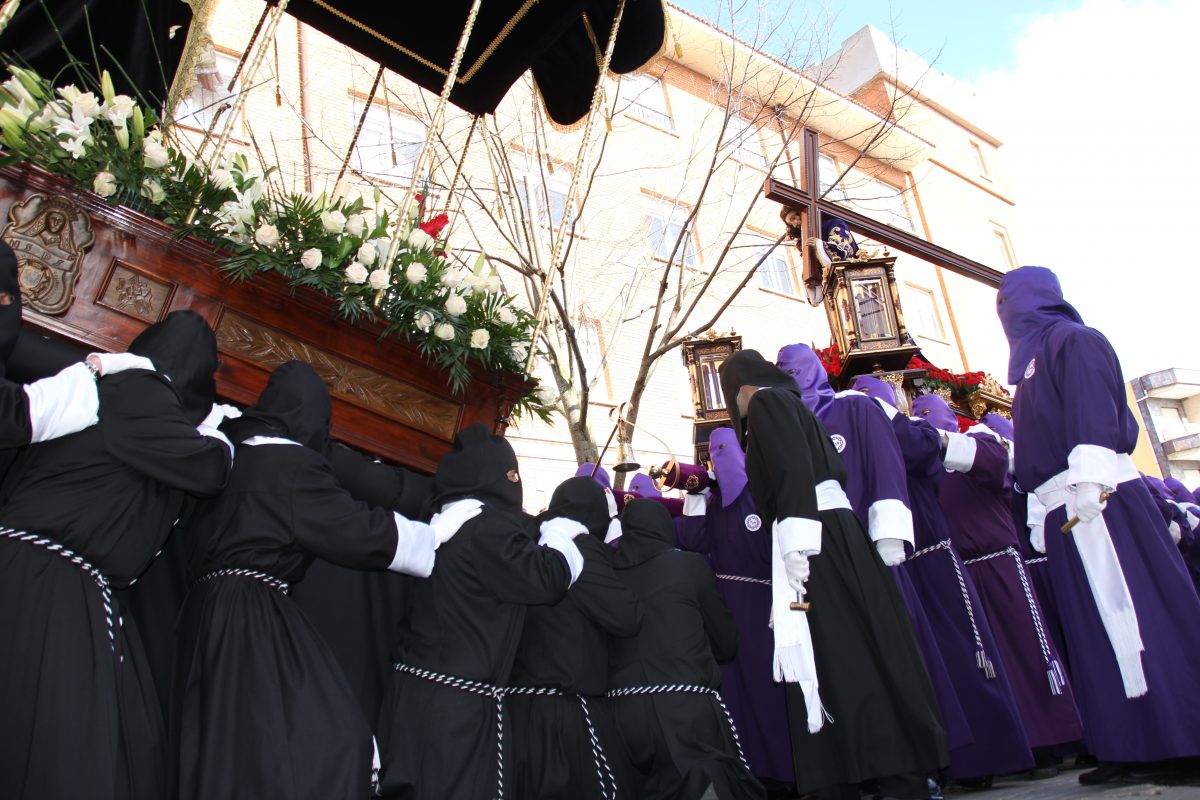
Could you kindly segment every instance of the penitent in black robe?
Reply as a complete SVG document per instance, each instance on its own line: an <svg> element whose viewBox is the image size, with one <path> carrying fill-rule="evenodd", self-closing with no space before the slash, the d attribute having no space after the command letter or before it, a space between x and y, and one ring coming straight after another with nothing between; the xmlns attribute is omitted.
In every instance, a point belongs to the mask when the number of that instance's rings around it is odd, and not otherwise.
<svg viewBox="0 0 1200 800"><path fill-rule="evenodd" d="M155 800L166 796L163 778L165 758L161 709L149 676L136 625L94 577L71 560L38 544L0 536L0 642L0 764L0 787L5 798L143 798ZM225 484L231 457L225 443L196 433L195 421L186 418L174 385L159 374L136 369L101 379L99 423L79 433L27 447L3 481L3 527L27 531L70 549L92 564L112 587L126 586L143 572L168 537L187 495L213 496Z"/></svg>
<svg viewBox="0 0 1200 800"><path fill-rule="evenodd" d="M425 575L433 567L433 531L356 501L336 481L323 453L330 412L328 389L307 363L289 362L276 369L254 408L221 426L238 446L227 490L195 511L185 536L192 546L192 584L178 622L170 721L171 785L180 800L205 800L218 797L309 798L355 800L369 796L374 749L369 726L334 657L301 610L286 594L286 585L300 580L315 556L360 569L397 569Z"/></svg>
<svg viewBox="0 0 1200 800"><path fill-rule="evenodd" d="M735 430L745 437L747 473L751 490L763 520L816 519L821 523L820 552L809 557L810 571L805 599L812 604L807 614L823 706L830 717L818 733L809 733L803 693L795 683L786 684L798 789L803 792L897 776L912 776L923 787L925 778L948 764L946 739L937 703L906 609L895 583L855 514L848 508L818 510L815 485L829 480L845 486L845 469L836 448L820 422L804 404L792 378L766 362L754 351L742 351L722 367L722 388L732 407L742 385L764 386L750 397L744 429L740 415L732 413Z"/></svg>
<svg viewBox="0 0 1200 800"><path fill-rule="evenodd" d="M661 691L661 687L682 686L715 691L720 685L719 661L727 661L736 654L738 635L734 620L721 598L714 574L702 555L674 549L674 528L667 510L647 498L628 502L621 516L623 535L615 561L616 575L640 600L645 614L638 636L611 642L610 687L614 690L653 690L612 699L612 712L623 740L622 756L631 766L633 796L643 800L694 800L711 786L721 800L765 797L765 792L743 761L727 716L717 697L705 691Z"/></svg>
<svg viewBox="0 0 1200 800"><path fill-rule="evenodd" d="M531 800L587 800L610 797L615 785L619 794L631 797L616 758L620 746L607 702L609 637L631 637L639 631L642 617L640 603L614 573L611 563L613 549L603 543L609 523L606 495L598 483L586 477L571 478L558 487L542 520L561 516L583 524L590 534L574 538L584 558L583 570L563 601L551 606L529 607L511 676L511 688L550 690L550 693L512 693L506 697L506 711L512 733L512 779L510 797Z"/></svg>

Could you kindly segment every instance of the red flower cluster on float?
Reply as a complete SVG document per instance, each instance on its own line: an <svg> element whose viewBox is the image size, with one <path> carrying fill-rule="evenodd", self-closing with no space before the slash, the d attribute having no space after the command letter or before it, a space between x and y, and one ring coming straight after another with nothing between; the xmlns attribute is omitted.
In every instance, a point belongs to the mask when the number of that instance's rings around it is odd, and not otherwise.
<svg viewBox="0 0 1200 800"><path fill-rule="evenodd" d="M821 349L813 347L813 350L820 360L828 375L835 378L840 375L844 367L836 340L827 348Z"/></svg>
<svg viewBox="0 0 1200 800"><path fill-rule="evenodd" d="M926 383L936 387L946 388L954 395L965 397L977 392L987 376L981 371L967 372L959 374L953 373L935 366L914 354L908 365L908 369L923 369L927 374Z"/></svg>
<svg viewBox="0 0 1200 800"><path fill-rule="evenodd" d="M432 238L436 240L449 222L448 215L443 212L420 224L418 227Z"/></svg>

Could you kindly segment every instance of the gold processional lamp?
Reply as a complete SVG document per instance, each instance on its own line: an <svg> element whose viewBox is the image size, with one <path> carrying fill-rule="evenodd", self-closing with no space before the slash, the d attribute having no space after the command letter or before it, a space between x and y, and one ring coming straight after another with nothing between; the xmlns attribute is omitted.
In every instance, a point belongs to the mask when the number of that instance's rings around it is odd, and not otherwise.
<svg viewBox="0 0 1200 800"><path fill-rule="evenodd" d="M677 462L671 450L661 438L647 430L639 427L624 417L627 403L623 403L618 407L610 412L610 418L615 415L616 420L596 463L592 473L594 477L612 441L622 424L636 430L640 430L660 444L669 457L667 462L662 467L652 466L647 470L649 476L654 482L657 489L661 491L665 485L669 476L677 467ZM634 472L641 468L631 445L624 441L620 441L618 447L617 463L613 467L614 471L620 473Z"/></svg>

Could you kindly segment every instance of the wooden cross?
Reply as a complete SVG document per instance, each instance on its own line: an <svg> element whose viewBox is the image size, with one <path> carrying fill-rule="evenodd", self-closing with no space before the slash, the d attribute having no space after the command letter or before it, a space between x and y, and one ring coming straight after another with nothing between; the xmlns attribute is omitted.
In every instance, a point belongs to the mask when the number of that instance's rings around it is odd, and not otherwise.
<svg viewBox="0 0 1200 800"><path fill-rule="evenodd" d="M803 133L803 165L804 187L796 187L768 177L765 182L764 193L766 198L801 212L805 222L805 237L798 243L807 267L811 257L803 243L808 239L820 237L821 223L824 217L835 217L845 220L853 231L894 250L909 254L963 276L997 288L1003 273L999 271L920 238L909 232L881 223L847 207L821 197L819 178L819 135L815 130L805 129Z"/></svg>

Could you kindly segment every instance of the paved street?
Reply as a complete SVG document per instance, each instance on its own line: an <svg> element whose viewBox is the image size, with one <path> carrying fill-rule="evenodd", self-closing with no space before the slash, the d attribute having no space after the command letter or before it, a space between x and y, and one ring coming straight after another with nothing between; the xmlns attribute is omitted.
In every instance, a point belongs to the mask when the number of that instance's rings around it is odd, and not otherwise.
<svg viewBox="0 0 1200 800"><path fill-rule="evenodd" d="M1154 798L1158 800L1200 800L1200 786L1159 786L1148 784L1121 784L1097 787L1085 787L1078 783L1078 771L1070 770L1053 779L1040 781L1011 780L998 782L990 791L968 792L952 789L945 794L948 799L959 800L1073 800L1085 798L1089 800L1124 800L1128 798Z"/></svg>

